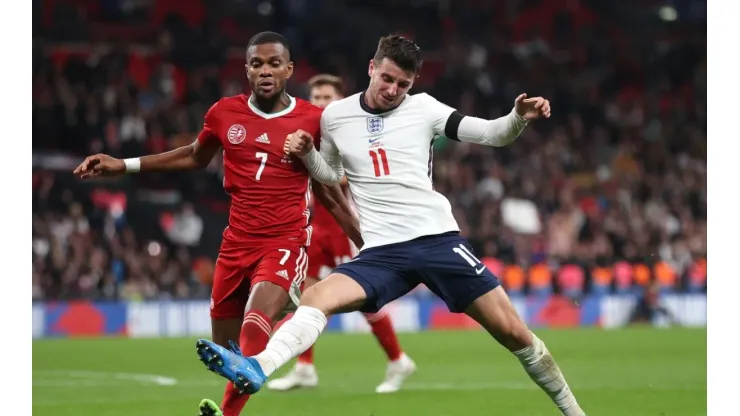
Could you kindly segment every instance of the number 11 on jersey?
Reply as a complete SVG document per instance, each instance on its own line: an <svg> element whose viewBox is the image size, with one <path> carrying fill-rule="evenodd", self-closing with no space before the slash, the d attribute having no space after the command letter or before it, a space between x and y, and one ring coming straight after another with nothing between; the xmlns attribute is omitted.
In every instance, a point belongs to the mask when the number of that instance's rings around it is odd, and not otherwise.
<svg viewBox="0 0 740 416"><path fill-rule="evenodd" d="M386 176L390 174L389 164L388 163L387 154L385 150L381 148L371 149L370 148L369 153L373 164L375 176L378 177L382 176Z"/></svg>

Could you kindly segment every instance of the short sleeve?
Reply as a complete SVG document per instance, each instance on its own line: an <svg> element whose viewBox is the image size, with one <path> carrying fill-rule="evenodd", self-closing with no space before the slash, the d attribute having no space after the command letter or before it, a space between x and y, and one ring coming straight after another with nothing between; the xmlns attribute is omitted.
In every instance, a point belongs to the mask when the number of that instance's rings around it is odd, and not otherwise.
<svg viewBox="0 0 740 416"><path fill-rule="evenodd" d="M220 100L212 105L205 115L204 120L203 127L198 135L197 139L202 144L216 144L220 145L221 141L218 134L219 129L218 124L218 109Z"/></svg>
<svg viewBox="0 0 740 416"><path fill-rule="evenodd" d="M425 93L414 95L414 98L420 101L425 113L430 121L431 122L433 131L438 135L445 136L445 130L448 121L451 115L456 112L456 109L440 102L431 96Z"/></svg>

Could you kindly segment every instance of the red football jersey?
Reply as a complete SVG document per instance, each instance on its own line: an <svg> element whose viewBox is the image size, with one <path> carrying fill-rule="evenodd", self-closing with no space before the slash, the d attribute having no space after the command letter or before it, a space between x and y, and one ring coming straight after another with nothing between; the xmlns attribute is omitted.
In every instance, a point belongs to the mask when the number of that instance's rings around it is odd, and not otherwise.
<svg viewBox="0 0 740 416"><path fill-rule="evenodd" d="M297 158L285 155L283 149L287 135L301 129L313 135L317 147L320 140L320 118L322 109L304 100L292 97L289 107L277 113L265 114L251 103L248 96L242 94L223 98L211 107L205 117L204 127L198 137L199 142L217 140L223 148L224 170L223 187L231 196L229 226L224 233L224 240L240 242L255 239L284 239L308 243L311 234L308 205L310 199L309 184L310 176L302 163Z"/></svg>
<svg viewBox="0 0 740 416"><path fill-rule="evenodd" d="M314 199L313 210L311 220L311 224L317 228L321 229L323 233L327 233L331 235L344 236L344 232L331 214L319 201ZM343 187L344 194L348 201L352 201L347 188Z"/></svg>

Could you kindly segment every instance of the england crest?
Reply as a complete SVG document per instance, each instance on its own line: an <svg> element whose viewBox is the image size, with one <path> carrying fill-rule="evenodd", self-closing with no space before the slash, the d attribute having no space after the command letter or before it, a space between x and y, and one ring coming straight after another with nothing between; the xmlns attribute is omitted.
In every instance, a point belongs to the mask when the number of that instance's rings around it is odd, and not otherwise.
<svg viewBox="0 0 740 416"><path fill-rule="evenodd" d="M382 117L368 117L367 120L367 128L368 132L372 134L376 134L380 133L383 129L384 125Z"/></svg>

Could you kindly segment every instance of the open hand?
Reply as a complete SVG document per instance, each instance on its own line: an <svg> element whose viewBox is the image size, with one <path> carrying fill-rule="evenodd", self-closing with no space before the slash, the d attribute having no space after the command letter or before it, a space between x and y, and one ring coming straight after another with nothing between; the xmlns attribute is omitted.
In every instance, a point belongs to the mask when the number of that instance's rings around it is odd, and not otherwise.
<svg viewBox="0 0 740 416"><path fill-rule="evenodd" d="M302 157L309 153L313 148L313 138L309 133L302 130L297 130L296 132L288 135L285 142L284 151L287 155L289 153L299 157Z"/></svg>
<svg viewBox="0 0 740 416"><path fill-rule="evenodd" d="M527 94L525 93L518 96L515 101L515 110L517 114L527 120L534 120L543 117L548 119L551 115L550 105L549 100L547 100L542 97L527 98Z"/></svg>
<svg viewBox="0 0 740 416"><path fill-rule="evenodd" d="M121 175L126 172L126 167L124 161L105 154L97 154L88 157L72 172L81 179L85 179L99 177L107 177Z"/></svg>

